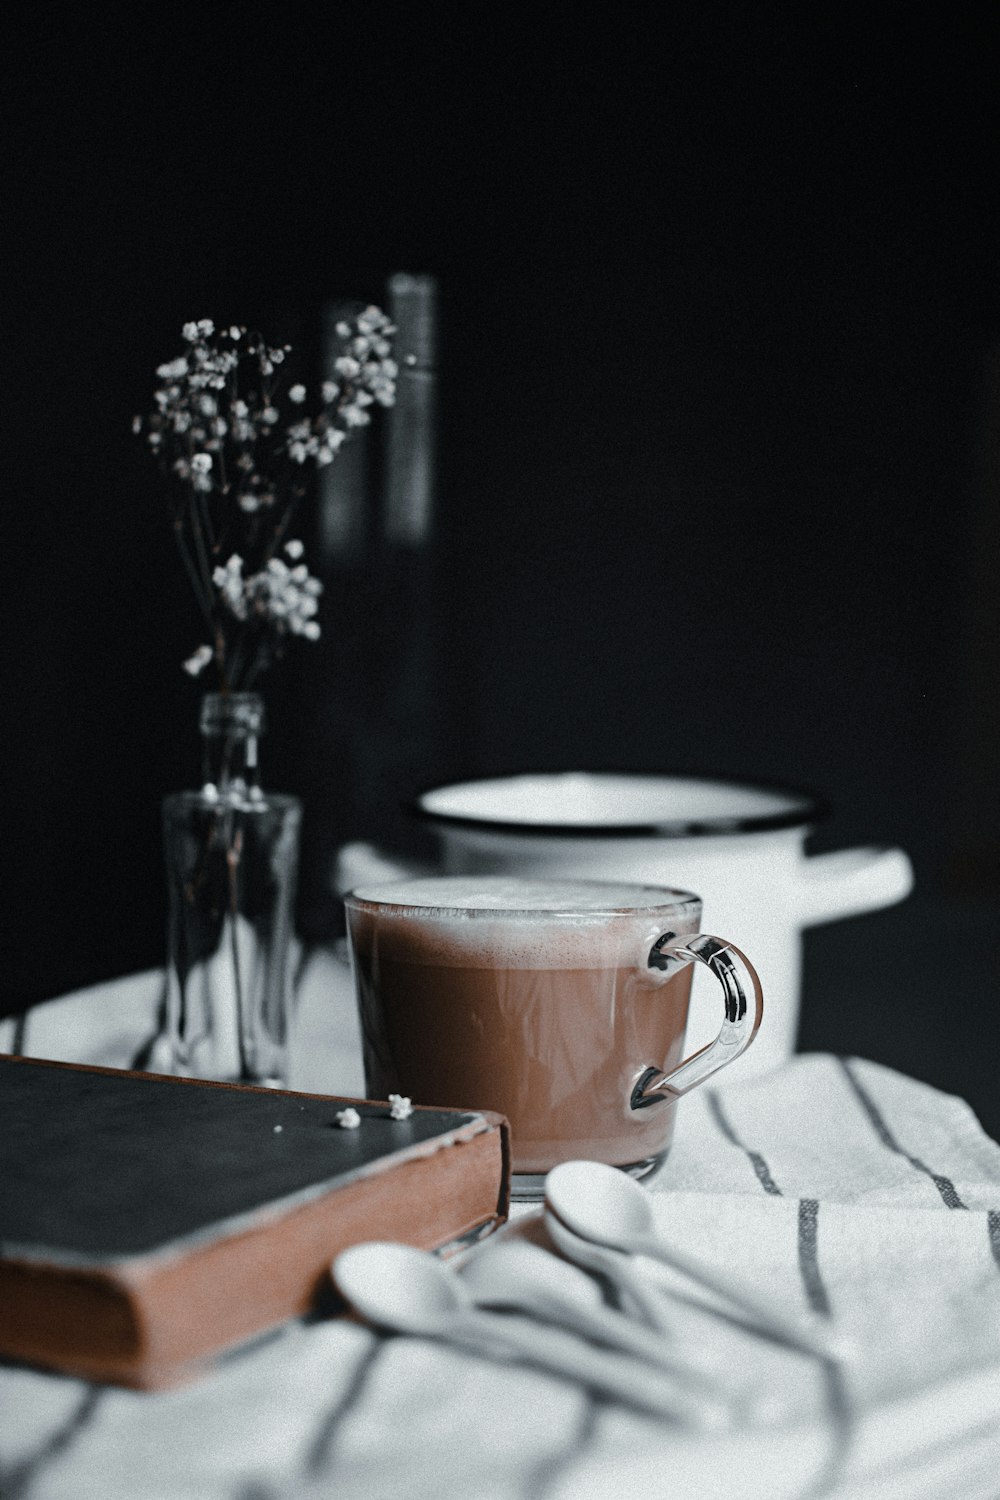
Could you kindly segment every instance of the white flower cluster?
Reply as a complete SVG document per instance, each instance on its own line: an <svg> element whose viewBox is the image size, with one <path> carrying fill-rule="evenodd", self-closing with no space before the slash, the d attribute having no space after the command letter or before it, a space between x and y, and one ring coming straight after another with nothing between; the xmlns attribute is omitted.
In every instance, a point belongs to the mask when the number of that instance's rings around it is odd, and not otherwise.
<svg viewBox="0 0 1000 1500"><path fill-rule="evenodd" d="M390 1118L397 1121L405 1120L411 1117L413 1113L413 1106L410 1098L396 1093L390 1093L387 1098L390 1105Z"/></svg>
<svg viewBox="0 0 1000 1500"><path fill-rule="evenodd" d="M321 581L311 575L305 563L294 561L303 554L302 543L294 539L285 545L285 552L294 565L273 556L259 572L244 578L244 559L238 554L232 554L224 566L216 566L211 577L224 605L237 620L246 621L253 613L272 623L280 634L286 632L313 640L320 637L320 626L314 617L318 608L318 598L323 588Z"/></svg>
<svg viewBox="0 0 1000 1500"><path fill-rule="evenodd" d="M323 432L317 432L308 420L291 425L287 430L289 456L295 463L303 464L310 458L314 459L318 467L324 467L331 463L347 436L346 432L336 428L329 427Z"/></svg>
<svg viewBox="0 0 1000 1500"><path fill-rule="evenodd" d="M259 439L271 437L281 418L264 383L290 351L287 347L272 348L247 337L245 329L233 326L219 336L227 345L208 343L215 331L211 319L184 324L183 335L189 346L186 353L156 368L162 384L154 391L156 410L145 423L136 417L132 429L139 434L145 425L150 451L168 458L174 453L170 466L176 478L199 493L228 492L226 454L228 445L233 466L245 484L257 468L255 445ZM252 392L252 403L239 393L240 380L250 369L261 381L261 390ZM241 508L256 510L261 504L245 505L240 495Z"/></svg>
<svg viewBox="0 0 1000 1500"><path fill-rule="evenodd" d="M321 405L315 415L300 415L283 427L270 381L291 348L270 346L236 325L218 335L226 343L212 343L215 325L208 319L185 323L182 334L189 347L184 354L156 368L162 383L155 392L156 410L145 424L139 417L132 422L135 433L146 429L150 450L162 455L174 454L170 468L177 479L200 493L228 493L235 479L239 507L249 514L276 504L276 469L285 460L298 467L312 460L320 469L331 463L351 430L370 424L372 405L391 407L395 401L398 366L392 355L390 336L397 330L378 307L368 306L352 320L338 322L336 330L344 351L333 366L340 379L324 381L320 389ZM286 393L293 407L304 407L308 394L306 386L296 381ZM244 389L246 375L253 378L254 389Z"/></svg>
<svg viewBox="0 0 1000 1500"><path fill-rule="evenodd" d="M246 595L252 609L274 624L280 633L289 632L315 641L320 637L320 626L314 617L318 607L318 597L322 590L323 584L310 574L304 562L291 568L281 559L273 557L262 571L250 577L246 584Z"/></svg>
<svg viewBox="0 0 1000 1500"><path fill-rule="evenodd" d="M394 405L398 367L392 356L393 324L379 308L371 306L336 325L340 348L332 378L323 382L311 406L307 386L298 380L282 386L289 346L274 346L240 325L217 328L209 318L183 324L183 352L157 368L154 411L132 423L170 477L179 500L173 514L175 535L213 644L199 646L182 665L194 677L215 662L222 684L234 690L280 655L287 637L319 639L318 599L323 587L302 562L302 542L287 542L278 556L293 510L306 491L309 466L322 469L331 463L353 430L369 424L373 408Z"/></svg>
<svg viewBox="0 0 1000 1500"><path fill-rule="evenodd" d="M378 308L370 306L355 319L354 327L344 320L336 324L336 332L346 345L345 352L335 361L334 368L345 384L353 386L353 396L341 406L340 415L348 428L366 425L372 420L367 408L376 403L388 408L394 404L398 366L391 356L390 336L396 329ZM334 401L340 394L340 387L334 382L325 382L323 389L324 401Z"/></svg>
<svg viewBox="0 0 1000 1500"><path fill-rule="evenodd" d="M197 648L183 664L183 669L193 677L198 676L212 660L213 652L211 647L203 644Z"/></svg>

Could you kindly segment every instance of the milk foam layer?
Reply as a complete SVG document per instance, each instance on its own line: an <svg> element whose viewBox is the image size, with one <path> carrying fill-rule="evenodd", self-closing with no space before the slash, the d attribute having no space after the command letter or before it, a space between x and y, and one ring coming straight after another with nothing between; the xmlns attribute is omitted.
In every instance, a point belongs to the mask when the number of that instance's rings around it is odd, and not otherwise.
<svg viewBox="0 0 1000 1500"><path fill-rule="evenodd" d="M433 876L367 884L350 893L356 900L410 908L414 916L413 908L432 908L434 916L447 909L456 913L488 911L571 914L609 913L670 907L698 900L689 892L638 883L515 878L508 876Z"/></svg>
<svg viewBox="0 0 1000 1500"><path fill-rule="evenodd" d="M652 942L664 931L697 932L701 902L691 893L641 884L458 876L403 880L362 886L346 897L351 937L357 951L403 962L484 968L580 969L644 965Z"/></svg>

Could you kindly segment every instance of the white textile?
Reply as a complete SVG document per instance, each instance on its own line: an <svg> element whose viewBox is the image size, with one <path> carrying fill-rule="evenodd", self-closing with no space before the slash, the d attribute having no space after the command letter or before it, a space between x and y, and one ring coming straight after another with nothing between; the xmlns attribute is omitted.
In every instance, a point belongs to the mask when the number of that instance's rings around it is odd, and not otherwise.
<svg viewBox="0 0 1000 1500"><path fill-rule="evenodd" d="M385 1338L348 1321L296 1324L227 1359L197 1385L153 1396L109 1389L11 1366L0 1369L0 1495L21 1500L195 1500L382 1500L595 1500L622 1495L819 1500L994 1500L1000 1491L1000 1148L985 1136L965 1103L872 1063L808 1054L767 1076L706 1086L681 1104L675 1148L651 1189L658 1231L682 1248L744 1277L748 1288L790 1310L812 1310L854 1338L856 1358L837 1368L782 1349L690 1305L678 1305L669 1334L680 1356L712 1372L738 1416L731 1430L694 1435L598 1399L555 1377L410 1338ZM69 1039L61 1055L119 1063L152 1018L157 987L148 977L81 996L42 1008L26 1030L25 1050L54 1055L56 1034ZM322 996L304 1024L338 1039L324 1074L331 1092L356 1092L357 1058L343 983L334 963L320 971ZM540 1238L534 1209L520 1209L507 1232ZM10 1045L10 1023L0 1023L0 1049Z"/></svg>

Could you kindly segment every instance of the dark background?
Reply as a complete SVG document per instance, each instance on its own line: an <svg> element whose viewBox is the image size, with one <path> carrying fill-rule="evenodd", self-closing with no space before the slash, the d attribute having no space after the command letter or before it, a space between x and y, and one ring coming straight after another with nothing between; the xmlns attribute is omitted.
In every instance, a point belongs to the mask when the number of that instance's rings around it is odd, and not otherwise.
<svg viewBox="0 0 1000 1500"><path fill-rule="evenodd" d="M391 271L430 272L440 287L439 469L433 546L408 575L358 573L327 592L324 642L302 648L268 685L267 784L303 795L308 813L299 924L308 937L330 931L329 853L343 837L407 838L396 803L416 782L536 767L686 769L806 784L834 805L815 846L901 842L917 865L918 893L899 909L808 934L802 1044L870 1055L968 1097L995 1133L1000 915L998 500L997 140L992 48L973 23L884 15L867 23L713 18L680 10L484 11L446 22L426 8L276 9L245 3L184 16L35 9L30 22L9 24L4 56L3 545L5 571L2 1012L162 959L159 799L198 775L197 689L178 667L201 636L169 534L158 474L129 429L190 317L251 323L293 343L314 370L323 304L341 296L381 301ZM417 587L428 611L415 656L386 661L407 636Z"/></svg>

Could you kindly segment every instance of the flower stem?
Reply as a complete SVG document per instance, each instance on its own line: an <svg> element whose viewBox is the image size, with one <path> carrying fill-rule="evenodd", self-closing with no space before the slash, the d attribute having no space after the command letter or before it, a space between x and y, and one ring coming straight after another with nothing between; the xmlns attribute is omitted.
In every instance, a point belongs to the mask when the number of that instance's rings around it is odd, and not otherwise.
<svg viewBox="0 0 1000 1500"><path fill-rule="evenodd" d="M183 519L178 516L174 521L174 531L179 552L193 589L199 609L212 629L215 629L211 605L211 593L190 554L183 530Z"/></svg>
<svg viewBox="0 0 1000 1500"><path fill-rule="evenodd" d="M242 844L242 831L237 829L226 851L228 872L230 945L236 1005L236 1019L239 1061L239 1076L241 1081L254 1081L247 1051L245 1029L245 1006L242 981L238 937L238 875Z"/></svg>
<svg viewBox="0 0 1000 1500"><path fill-rule="evenodd" d="M191 531L194 541L197 558L207 598L212 599L212 567L209 561L204 534L202 529L200 509L202 497L196 496L189 513Z"/></svg>

